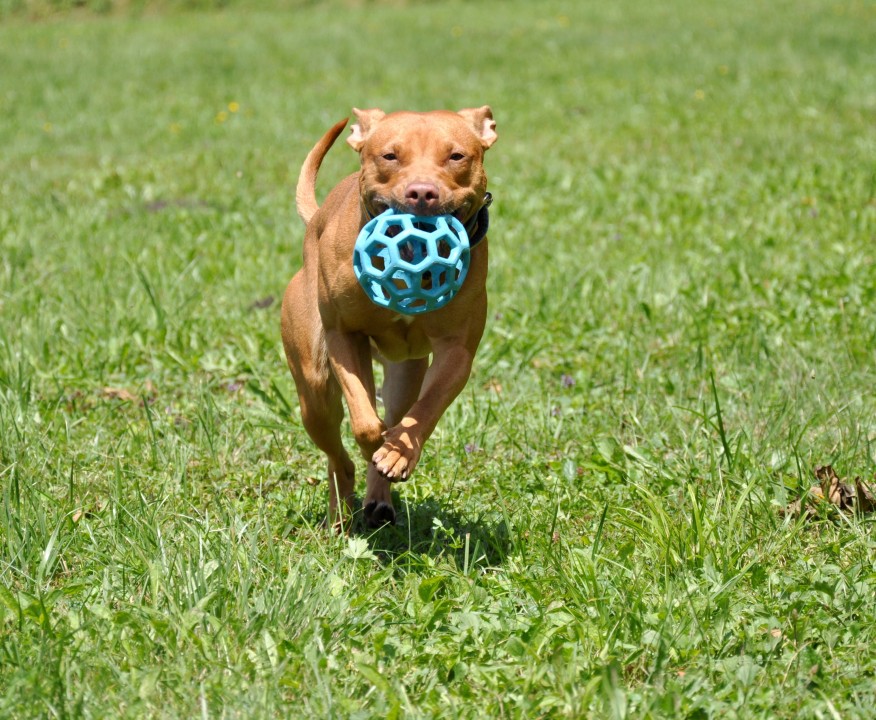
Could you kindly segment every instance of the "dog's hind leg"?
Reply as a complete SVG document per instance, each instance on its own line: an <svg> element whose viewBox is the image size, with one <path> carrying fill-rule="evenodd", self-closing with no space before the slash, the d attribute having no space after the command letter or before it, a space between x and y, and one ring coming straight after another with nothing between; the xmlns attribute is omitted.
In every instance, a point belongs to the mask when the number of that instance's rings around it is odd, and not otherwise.
<svg viewBox="0 0 876 720"><path fill-rule="evenodd" d="M326 455L328 463L329 503L328 523L339 532L349 527L354 508L355 467L343 444L340 428L343 418L343 409L340 388L330 373L325 387L321 388L306 385L304 391L299 390L298 394L304 427L313 441Z"/></svg>
<svg viewBox="0 0 876 720"><path fill-rule="evenodd" d="M309 316L301 289L302 276L296 275L290 283L283 304L282 318L284 345L288 364L294 379L300 403L302 422L310 438L327 455L328 467L329 499L328 522L337 532L349 528L354 508L355 467L344 446L341 433L341 426L344 414L341 388L330 368L320 325Z"/></svg>
<svg viewBox="0 0 876 720"><path fill-rule="evenodd" d="M384 362L384 380L382 390L382 398L385 410L385 425L392 428L404 417L419 395L424 377L428 367L428 358L420 358L394 363ZM363 505L364 518L369 526L374 527L395 522L396 515L391 498L391 483L386 476L379 472L373 463L369 462L366 479L366 493Z"/></svg>

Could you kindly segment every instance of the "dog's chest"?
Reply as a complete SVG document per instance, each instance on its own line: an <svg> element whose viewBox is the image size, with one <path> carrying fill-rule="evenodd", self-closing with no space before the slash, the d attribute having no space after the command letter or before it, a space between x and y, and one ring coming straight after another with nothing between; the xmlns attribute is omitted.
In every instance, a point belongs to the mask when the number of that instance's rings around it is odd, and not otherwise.
<svg viewBox="0 0 876 720"><path fill-rule="evenodd" d="M413 316L398 314L394 314L393 319L393 323L400 323L405 326L409 326L413 324L415 320Z"/></svg>
<svg viewBox="0 0 876 720"><path fill-rule="evenodd" d="M424 357L431 352L431 342L420 326L415 317L394 314L392 322L382 328L378 331L370 334L371 343L384 358L393 362L416 358Z"/></svg>

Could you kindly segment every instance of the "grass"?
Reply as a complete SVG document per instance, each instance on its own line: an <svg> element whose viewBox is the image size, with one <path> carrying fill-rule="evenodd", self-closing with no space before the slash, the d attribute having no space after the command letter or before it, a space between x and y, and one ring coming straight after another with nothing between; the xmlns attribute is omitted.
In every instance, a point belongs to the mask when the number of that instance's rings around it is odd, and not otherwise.
<svg viewBox="0 0 876 720"><path fill-rule="evenodd" d="M876 130L876 55L873 2L579 3L486 0L478 3L320 4L205 10L60 14L38 22L12 11L0 33L0 717L364 717L870 718L876 713L876 546L872 517L820 515L809 523L776 513L811 485L814 466L831 463L841 475L873 477L876 461ZM279 341L278 298L300 262L301 228L291 200L298 165L315 139L354 105L389 109L475 106L487 102L495 109L500 139L487 158L493 195L489 322L473 379L439 426L412 481L398 487L399 526L343 540L317 529L327 501L322 460L304 436ZM342 145L325 161L321 192L357 164Z"/></svg>

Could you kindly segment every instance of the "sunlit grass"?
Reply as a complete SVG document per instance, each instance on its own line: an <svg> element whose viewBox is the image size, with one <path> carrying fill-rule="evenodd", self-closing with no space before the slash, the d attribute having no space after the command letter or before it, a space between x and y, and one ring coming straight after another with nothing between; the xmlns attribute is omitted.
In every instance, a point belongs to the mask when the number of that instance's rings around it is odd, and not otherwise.
<svg viewBox="0 0 876 720"><path fill-rule="evenodd" d="M876 364L876 85L872 3L583 4L471 2L229 6L219 11L75 12L36 22L18 12L0 28L0 717L873 717L875 550L871 518L819 513L810 523L777 513L811 485L814 466L831 463L842 476L874 477ZM302 230L292 202L297 168L314 140L353 107L458 108L491 103L501 138L486 158L492 193L490 319L473 378L432 437L414 480L398 487L399 526L345 540L320 530L326 503L323 460L304 436L279 340L278 299L300 260ZM357 164L343 143L325 160L319 195Z"/></svg>

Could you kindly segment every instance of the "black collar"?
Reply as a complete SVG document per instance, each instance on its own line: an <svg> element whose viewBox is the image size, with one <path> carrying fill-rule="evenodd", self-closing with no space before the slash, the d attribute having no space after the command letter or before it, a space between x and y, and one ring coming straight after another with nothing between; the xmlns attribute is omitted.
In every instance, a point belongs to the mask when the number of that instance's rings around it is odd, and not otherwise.
<svg viewBox="0 0 876 720"><path fill-rule="evenodd" d="M469 239L469 245L472 249L485 238L489 227L489 213L488 209L493 201L492 193L487 192L481 207L474 217L464 226ZM369 221L377 217L371 213L366 206L362 202L362 207Z"/></svg>
<svg viewBox="0 0 876 720"><path fill-rule="evenodd" d="M483 205L473 219L465 226L466 232L469 237L469 242L470 248L473 248L483 240L487 233L489 226L489 213L488 209L492 203L493 199L491 193L487 192L484 198Z"/></svg>

